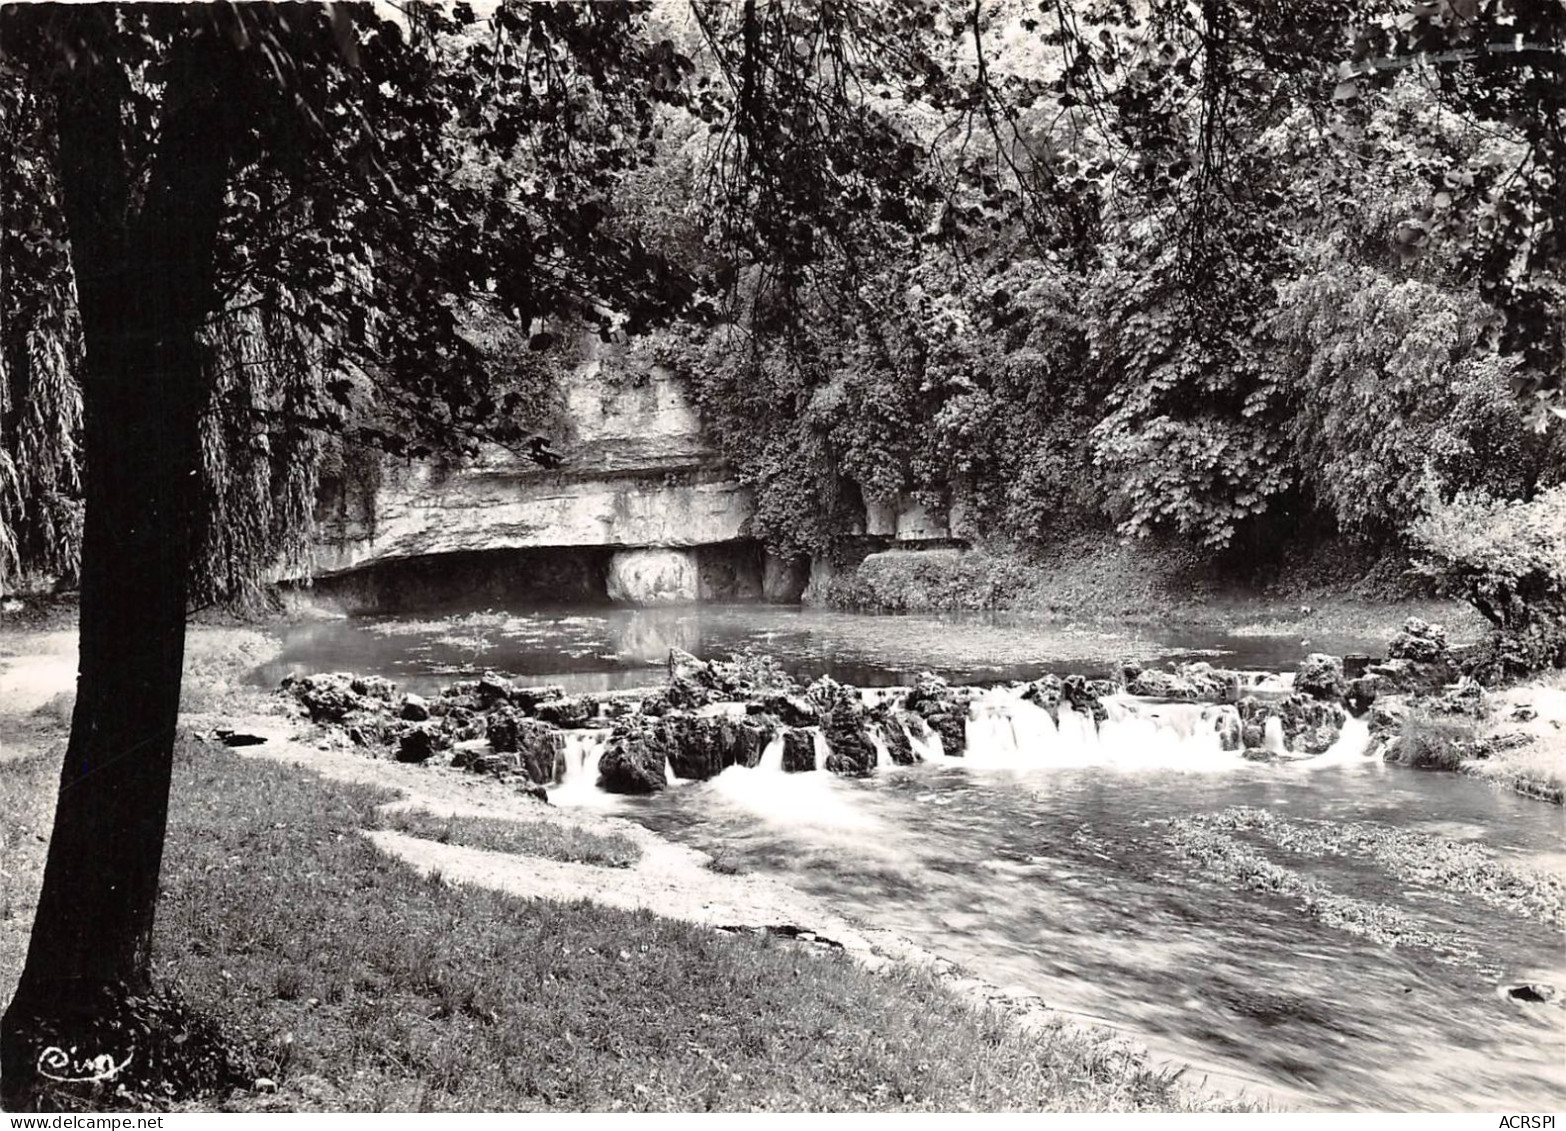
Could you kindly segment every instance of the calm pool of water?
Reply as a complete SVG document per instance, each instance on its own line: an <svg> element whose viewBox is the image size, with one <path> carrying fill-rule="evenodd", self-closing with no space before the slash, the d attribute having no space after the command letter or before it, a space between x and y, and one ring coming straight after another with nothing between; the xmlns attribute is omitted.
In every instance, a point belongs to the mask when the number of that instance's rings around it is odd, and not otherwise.
<svg viewBox="0 0 1566 1131"><path fill-rule="evenodd" d="M894 685L927 668L960 683L1034 678L1046 672L1107 673L1118 660L1208 659L1220 665L1291 669L1307 651L1379 651L1386 642L1363 638L1314 639L1305 647L1297 636L1233 636L1218 630L1165 626L1112 630L1069 627L1008 614L881 616L751 604L655 609L577 606L522 612L478 612L425 620L403 617L345 618L298 623L284 630L284 650L259 676L272 684L287 675L336 670L385 675L411 690L425 690L487 668L535 681L561 683L574 692L654 684L672 646L710 659L749 648L773 656L806 681L822 674L862 686Z"/></svg>

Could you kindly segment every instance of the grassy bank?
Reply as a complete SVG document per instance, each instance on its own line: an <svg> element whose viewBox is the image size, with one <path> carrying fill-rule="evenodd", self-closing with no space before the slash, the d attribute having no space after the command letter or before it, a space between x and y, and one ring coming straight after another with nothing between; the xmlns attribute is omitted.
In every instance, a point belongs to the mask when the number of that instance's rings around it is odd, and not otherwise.
<svg viewBox="0 0 1566 1131"><path fill-rule="evenodd" d="M261 1088L187 1104L241 1110L493 1109L1130 1110L1184 1108L1194 1101L1169 1075L1155 1072L1117 1037L1065 1027L1027 1031L975 1008L923 973L873 974L828 948L761 937L729 935L649 914L612 910L584 902L526 901L424 878L374 849L357 831L379 824L383 790L323 781L296 769L240 757L216 745L185 741L180 746L154 958L159 978L181 986L188 1001L242 1041ZM0 828L13 829L38 817L19 788L5 793ZM42 758L13 769L48 780Z"/></svg>
<svg viewBox="0 0 1566 1131"><path fill-rule="evenodd" d="M1566 800L1566 673L1556 672L1521 684L1489 692L1480 699L1478 714L1442 714L1416 702L1405 711L1387 758L1420 769L1460 772L1559 806Z"/></svg>
<svg viewBox="0 0 1566 1131"><path fill-rule="evenodd" d="M458 816L441 817L424 810L393 809L380 812L377 826L428 840L496 852L605 867L630 867L640 858L640 848L626 836L546 823L521 823L508 820Z"/></svg>
<svg viewBox="0 0 1566 1131"><path fill-rule="evenodd" d="M1122 541L1109 536L1083 536L1041 553L996 546L969 550L891 550L872 555L854 568L837 575L815 595L822 603L845 609L891 612L1004 610L1075 621L1201 625L1252 634L1363 635L1383 628L1389 638L1408 614L1446 623L1454 642L1478 637L1485 623L1468 605L1420 596L1392 561L1370 559L1335 547L1319 547L1290 559L1256 567L1240 556L1213 560L1186 547Z"/></svg>
<svg viewBox="0 0 1566 1131"><path fill-rule="evenodd" d="M1486 759L1465 761L1460 768L1465 772L1527 795L1559 805L1566 801L1566 672L1559 672L1504 691L1496 695L1482 734L1492 748Z"/></svg>

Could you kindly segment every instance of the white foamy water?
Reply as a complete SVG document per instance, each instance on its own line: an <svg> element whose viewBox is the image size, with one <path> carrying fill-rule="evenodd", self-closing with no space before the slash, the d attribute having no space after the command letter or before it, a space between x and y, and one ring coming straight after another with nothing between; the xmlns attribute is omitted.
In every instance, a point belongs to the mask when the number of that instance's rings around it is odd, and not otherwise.
<svg viewBox="0 0 1566 1131"><path fill-rule="evenodd" d="M1332 746L1321 754L1293 762L1294 767L1305 769L1316 769L1360 765L1382 768L1384 764L1380 758L1371 756L1368 725L1365 720L1351 717L1345 721L1342 731Z"/></svg>
<svg viewBox="0 0 1566 1131"><path fill-rule="evenodd" d="M549 789L550 800L557 804L590 807L604 807L618 803L615 796L597 787L598 763L608 743L608 732L592 730L569 730L563 732L565 764L565 771L561 781Z"/></svg>
<svg viewBox="0 0 1566 1131"><path fill-rule="evenodd" d="M764 772L782 772L785 743L784 732L780 731L772 738L764 749L758 768Z"/></svg>
<svg viewBox="0 0 1566 1131"><path fill-rule="evenodd" d="M786 774L732 765L706 784L709 789L729 804L749 812L771 823L789 828L866 829L876 825L877 821L854 803L834 774L824 771Z"/></svg>
<svg viewBox="0 0 1566 1131"><path fill-rule="evenodd" d="M992 688L974 701L966 727L968 749L960 762L976 767L1027 771L1050 768L1101 765L1127 769L1166 769L1211 772L1235 769L1245 764L1238 751L1224 751L1219 728L1238 721L1234 707L1219 704L1149 703L1123 696L1103 699L1108 718L1096 726L1090 717L1062 702L1057 709L1058 719L1009 688Z"/></svg>

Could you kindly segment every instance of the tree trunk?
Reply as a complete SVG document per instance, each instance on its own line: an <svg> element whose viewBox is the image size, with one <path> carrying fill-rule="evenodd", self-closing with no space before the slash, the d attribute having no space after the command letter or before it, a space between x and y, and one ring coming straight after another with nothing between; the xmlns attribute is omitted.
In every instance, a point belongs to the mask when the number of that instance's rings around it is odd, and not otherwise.
<svg viewBox="0 0 1566 1131"><path fill-rule="evenodd" d="M186 52L186 66L172 68L157 156L138 213L131 216L118 132L124 76L107 63L59 97L60 165L86 348L83 380L85 480L77 697L39 905L22 978L0 1032L0 1065L5 1095L13 1102L31 1088L43 1049L80 1040L77 1062L107 1052L118 1065L134 1049L102 1046L101 1026L127 998L149 989L150 945L165 833L184 648L187 585L197 496L202 368L196 333L209 304L213 255L227 177L221 106L195 52Z"/></svg>

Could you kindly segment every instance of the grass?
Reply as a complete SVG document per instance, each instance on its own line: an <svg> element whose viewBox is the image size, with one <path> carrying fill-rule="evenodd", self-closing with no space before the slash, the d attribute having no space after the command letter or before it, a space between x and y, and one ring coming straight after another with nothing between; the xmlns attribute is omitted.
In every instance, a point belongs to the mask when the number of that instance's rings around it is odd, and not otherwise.
<svg viewBox="0 0 1566 1131"><path fill-rule="evenodd" d="M1560 748L1540 744L1498 752L1486 761L1466 763L1464 771L1479 777L1499 783L1521 794L1559 805L1566 801L1566 761Z"/></svg>
<svg viewBox="0 0 1566 1131"><path fill-rule="evenodd" d="M258 1073L276 1082L276 1094L236 1093L223 1106L241 1110L537 1110L548 1109L751 1110L1165 1110L1205 1103L1106 1033L1059 1026L1025 1033L997 1014L981 1012L919 972L873 975L840 954L763 937L733 937L676 921L577 902L523 901L480 889L449 887L377 852L356 830L371 826L388 794L370 787L327 783L295 769L243 759L224 749L187 744L180 753L154 956L158 976L182 985L187 1000L254 1044Z"/></svg>
<svg viewBox="0 0 1566 1131"><path fill-rule="evenodd" d="M1392 760L1417 768L1458 771L1465 761L1472 758L1483 731L1481 723L1467 717L1434 715L1421 710L1411 710L1405 716L1400 727L1397 743Z"/></svg>
<svg viewBox="0 0 1566 1131"><path fill-rule="evenodd" d="M1386 581L1386 571L1331 544L1296 549L1301 558L1252 576L1234 563L1210 560L1188 547L1147 542L1126 543L1099 532L1066 538L1050 550L1034 553L994 545L965 552L892 550L873 555L833 579L819 596L832 607L885 612L1004 610L1045 617L1127 625L1172 624L1229 629L1239 635L1372 638L1389 641L1408 614L1444 623L1454 643L1477 638L1486 624L1476 611L1462 603L1414 597L1405 585Z"/></svg>
<svg viewBox="0 0 1566 1131"><path fill-rule="evenodd" d="M534 856L564 862L623 868L632 867L640 858L641 850L633 840L619 833L603 834L584 829L542 821L524 821L459 816L441 817L427 811L392 809L378 814L381 827L437 842L517 855Z"/></svg>
<svg viewBox="0 0 1566 1131"><path fill-rule="evenodd" d="M27 945L27 928L35 908L58 785L60 760L57 753L45 751L0 762L0 1001L8 1000L15 980L21 969Z"/></svg>
<svg viewBox="0 0 1566 1131"><path fill-rule="evenodd" d="M1489 758L1464 764L1463 771L1523 794L1559 805L1566 801L1566 670L1543 675L1532 681L1501 693L1490 723L1491 734L1499 739L1510 733L1523 735L1529 740L1520 746L1497 740ZM1512 717L1513 708L1525 703L1536 709L1537 717L1522 723Z"/></svg>

